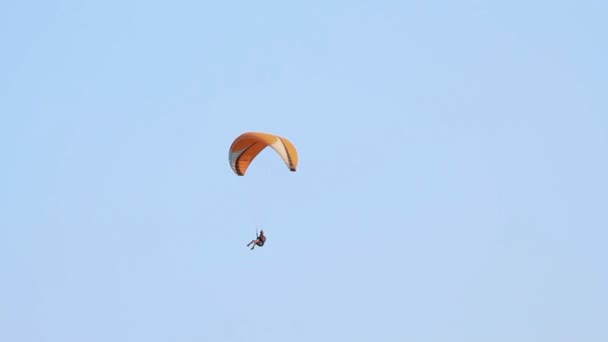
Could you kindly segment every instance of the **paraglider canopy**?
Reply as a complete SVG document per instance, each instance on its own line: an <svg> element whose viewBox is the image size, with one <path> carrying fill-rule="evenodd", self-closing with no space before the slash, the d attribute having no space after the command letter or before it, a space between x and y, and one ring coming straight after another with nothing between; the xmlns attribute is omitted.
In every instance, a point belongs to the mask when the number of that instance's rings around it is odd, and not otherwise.
<svg viewBox="0 0 608 342"><path fill-rule="evenodd" d="M259 132L247 132L242 134L233 141L229 151L229 159L230 165L235 174L239 176L244 176L248 168L257 155L268 146L274 149L282 159L290 171L295 172L298 164L298 155L294 145L286 138L271 134Z"/></svg>

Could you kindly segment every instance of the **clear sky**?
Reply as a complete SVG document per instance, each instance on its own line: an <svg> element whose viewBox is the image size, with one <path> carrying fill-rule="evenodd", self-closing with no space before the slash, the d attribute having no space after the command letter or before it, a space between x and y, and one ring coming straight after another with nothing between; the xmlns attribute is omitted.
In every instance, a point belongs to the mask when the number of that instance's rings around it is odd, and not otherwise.
<svg viewBox="0 0 608 342"><path fill-rule="evenodd" d="M0 10L0 342L207 341L460 341L467 342L608 341L608 43L608 5L605 0L549 1L117 1L1 1ZM272 150L263 151L244 178L231 173L227 153L233 138L246 131L263 131L287 136L299 149L300 169L292 174ZM251 251L245 246L262 226L269 237L265 247Z"/></svg>

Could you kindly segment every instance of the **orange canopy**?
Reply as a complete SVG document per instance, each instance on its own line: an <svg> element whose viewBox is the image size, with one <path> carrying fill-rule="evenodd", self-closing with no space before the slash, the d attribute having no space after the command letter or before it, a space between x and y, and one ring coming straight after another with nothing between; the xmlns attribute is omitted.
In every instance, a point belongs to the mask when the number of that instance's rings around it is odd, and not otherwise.
<svg viewBox="0 0 608 342"><path fill-rule="evenodd" d="M298 157L297 152L293 144L286 138L271 134L259 132L245 132L234 140L230 148L229 155L229 161L232 169L238 176L244 176L249 166L257 155L268 146L272 147L280 156L290 171L295 172L298 164Z"/></svg>

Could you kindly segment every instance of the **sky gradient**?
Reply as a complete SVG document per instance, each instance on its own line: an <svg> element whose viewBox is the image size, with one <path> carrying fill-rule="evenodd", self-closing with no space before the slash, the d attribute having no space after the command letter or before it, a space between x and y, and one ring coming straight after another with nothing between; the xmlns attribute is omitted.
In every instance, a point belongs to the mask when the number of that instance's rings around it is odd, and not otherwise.
<svg viewBox="0 0 608 342"><path fill-rule="evenodd" d="M608 340L608 179L608 43L607 2L597 1L239 1L7 1L0 2L0 331L0 341L28 342L189 341L335 341L598 342ZM245 177L236 177L228 163L228 149L233 139L245 131L266 131L288 137L299 149L300 169L292 174L272 150L265 151L254 161ZM269 236L265 246L252 251L245 247L261 226Z"/></svg>

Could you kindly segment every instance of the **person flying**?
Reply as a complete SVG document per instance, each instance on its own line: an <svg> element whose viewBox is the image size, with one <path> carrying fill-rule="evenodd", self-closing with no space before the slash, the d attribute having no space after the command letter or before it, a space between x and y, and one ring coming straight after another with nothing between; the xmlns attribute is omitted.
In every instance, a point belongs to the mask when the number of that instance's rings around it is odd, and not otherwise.
<svg viewBox="0 0 608 342"><path fill-rule="evenodd" d="M251 248L249 249L253 250L256 246L263 247L266 240L266 237L263 230L260 230L260 232L258 235L256 231L257 238L248 243L247 246L248 248L251 244Z"/></svg>

